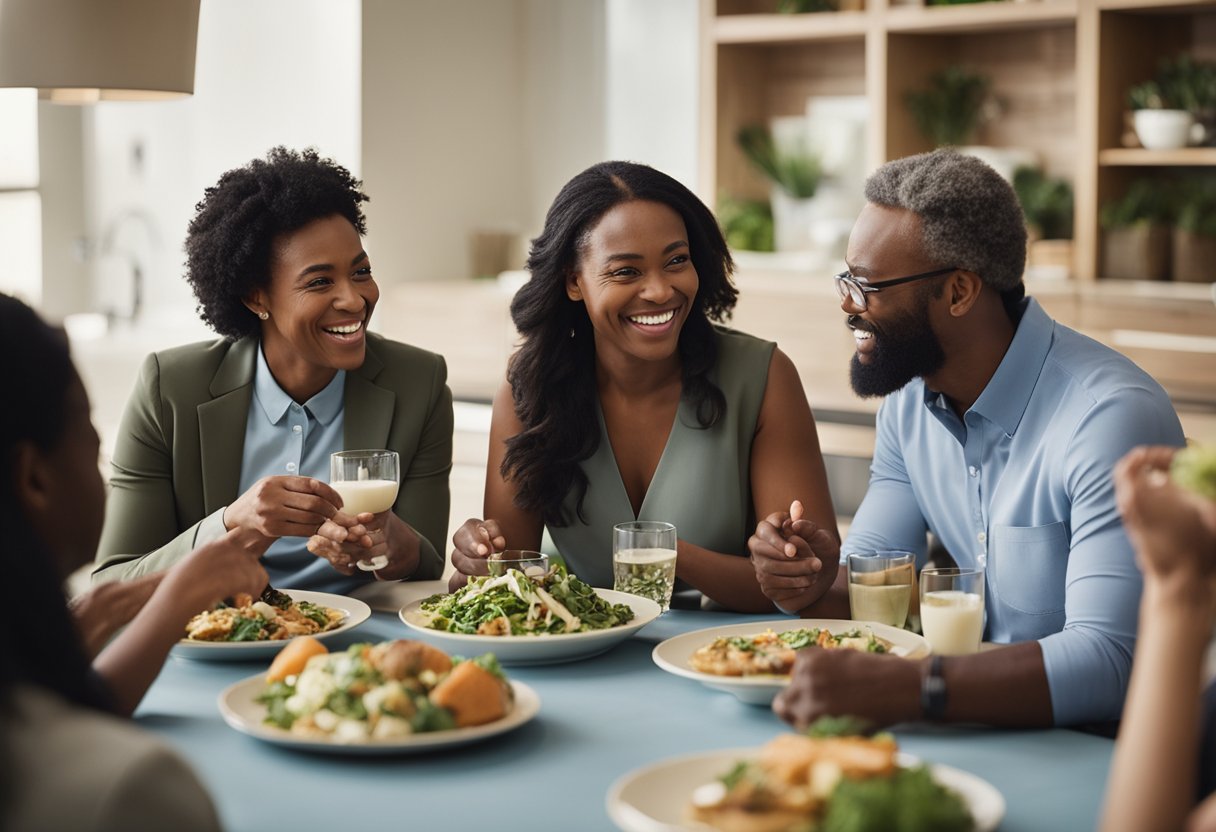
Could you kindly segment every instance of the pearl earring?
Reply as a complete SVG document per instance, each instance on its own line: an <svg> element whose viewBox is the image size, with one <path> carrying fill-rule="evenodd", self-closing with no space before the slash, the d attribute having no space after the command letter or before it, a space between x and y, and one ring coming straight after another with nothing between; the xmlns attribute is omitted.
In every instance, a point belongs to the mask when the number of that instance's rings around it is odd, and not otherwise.
<svg viewBox="0 0 1216 832"><path fill-rule="evenodd" d="M264 321L271 317L267 311L262 311L258 313L258 318Z"/></svg>

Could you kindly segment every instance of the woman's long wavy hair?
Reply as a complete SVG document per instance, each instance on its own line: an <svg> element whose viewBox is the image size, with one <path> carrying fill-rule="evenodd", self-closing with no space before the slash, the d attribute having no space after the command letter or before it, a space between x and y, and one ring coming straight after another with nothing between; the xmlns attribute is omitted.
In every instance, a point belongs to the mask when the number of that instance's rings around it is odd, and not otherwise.
<svg viewBox="0 0 1216 832"><path fill-rule="evenodd" d="M692 404L702 429L717 423L727 407L724 395L709 378L718 356L712 323L728 320L738 294L731 280L733 261L714 215L690 190L668 175L642 164L615 161L600 163L578 174L562 188L549 210L542 233L532 242L527 265L532 277L516 294L511 305L512 320L524 341L510 361L507 374L522 432L508 439L501 474L516 484L518 507L539 513L548 525L567 525L573 521L562 505L570 492L577 494L576 512L580 521L588 482L578 463L593 455L599 444L593 328L583 303L569 299L565 287L589 241L590 232L607 212L619 204L636 200L660 203L679 213L686 227L691 259L698 276L699 288L678 340L682 369L682 397Z"/></svg>
<svg viewBox="0 0 1216 832"><path fill-rule="evenodd" d="M67 426L67 395L78 377L70 359L67 337L45 324L33 310L15 298L0 293L0 351L9 356L25 356L28 360L10 360L4 373L9 389L21 392L19 402L0 409L0 524L9 534L1 555L5 580L0 581L0 604L11 621L25 624L0 628L0 712L10 705L10 697L17 684L36 684L78 705L106 710L109 704L103 692L90 675L89 664L68 611L58 569L44 543L36 537L22 511L16 489L16 456L19 446L27 442L48 453L64 439Z"/></svg>

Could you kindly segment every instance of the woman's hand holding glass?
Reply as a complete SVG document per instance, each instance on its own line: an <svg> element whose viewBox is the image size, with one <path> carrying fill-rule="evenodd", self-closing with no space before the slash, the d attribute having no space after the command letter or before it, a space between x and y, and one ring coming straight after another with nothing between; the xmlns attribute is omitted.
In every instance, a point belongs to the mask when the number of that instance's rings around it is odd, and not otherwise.
<svg viewBox="0 0 1216 832"><path fill-rule="evenodd" d="M257 481L224 511L223 520L226 530L240 528L256 532L266 538L275 539L282 537L309 537L316 533L319 527L338 512L343 500L331 486L315 478L296 476L267 476Z"/></svg>
<svg viewBox="0 0 1216 832"><path fill-rule="evenodd" d="M360 570L358 563L371 561L383 565L371 571L381 580L398 580L408 577L417 568L420 541L416 532L390 510L374 514L365 512L352 516L340 511L323 523L307 543L308 550L317 556L328 560L335 569L345 575L351 575Z"/></svg>

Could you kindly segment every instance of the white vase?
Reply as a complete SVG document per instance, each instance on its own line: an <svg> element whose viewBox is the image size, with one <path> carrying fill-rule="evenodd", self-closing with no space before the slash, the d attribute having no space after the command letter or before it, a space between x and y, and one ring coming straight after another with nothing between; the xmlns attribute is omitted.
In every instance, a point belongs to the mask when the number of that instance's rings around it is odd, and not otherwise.
<svg viewBox="0 0 1216 832"><path fill-rule="evenodd" d="M1194 116L1187 110L1141 109L1135 111L1133 115L1135 132L1140 142L1146 149L1157 150L1167 150L1181 148L1187 146L1191 137Z"/></svg>
<svg viewBox="0 0 1216 832"><path fill-rule="evenodd" d="M773 213L775 249L779 252L811 251L814 247L811 236L812 225L814 217L813 198L802 199L791 197L780 188L773 186L771 193L771 204Z"/></svg>

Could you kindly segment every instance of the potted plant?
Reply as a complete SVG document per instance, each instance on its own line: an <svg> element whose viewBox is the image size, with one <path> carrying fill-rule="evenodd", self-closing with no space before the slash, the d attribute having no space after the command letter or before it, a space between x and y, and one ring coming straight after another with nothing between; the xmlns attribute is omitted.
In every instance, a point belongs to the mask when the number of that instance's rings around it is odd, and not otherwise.
<svg viewBox="0 0 1216 832"><path fill-rule="evenodd" d="M1012 183L1023 209L1029 234L1027 265L1029 271L1040 276L1072 276L1073 205L1074 201L1073 188L1067 180L1049 177L1042 170L1032 167L1019 167L1013 172Z"/></svg>
<svg viewBox="0 0 1216 832"><path fill-rule="evenodd" d="M1156 77L1134 86L1128 92L1128 102L1133 114L1133 124L1140 143L1148 149L1173 149L1216 140L1216 65L1196 61L1184 53L1174 59L1162 61Z"/></svg>
<svg viewBox="0 0 1216 832"><path fill-rule="evenodd" d="M1171 199L1166 184L1152 180L1137 180L1131 184L1123 198L1102 205L1099 219L1103 230L1103 274L1107 277L1120 279L1163 280L1169 278L1171 240L1169 230L1172 213Z"/></svg>
<svg viewBox="0 0 1216 832"><path fill-rule="evenodd" d="M1175 281L1216 283L1216 182L1210 180L1193 186L1183 195L1173 232L1172 261L1172 276Z"/></svg>
<svg viewBox="0 0 1216 832"><path fill-rule="evenodd" d="M809 204L817 189L823 172L817 154L809 147L804 135L794 133L778 143L769 128L759 125L750 125L741 129L736 138L742 151L755 168L770 180L772 187L771 202L774 226L775 248L779 251L798 251L812 248L810 237L812 214Z"/></svg>
<svg viewBox="0 0 1216 832"><path fill-rule="evenodd" d="M905 92L904 100L920 132L936 146L959 146L967 144L991 109L990 80L987 76L972 72L956 64L930 76L928 90Z"/></svg>
<svg viewBox="0 0 1216 832"><path fill-rule="evenodd" d="M1137 137L1143 147L1154 150L1166 150L1184 147L1189 143L1194 116L1175 102L1173 98L1165 93L1157 81L1151 80L1132 87L1128 93L1129 105L1133 113L1133 125Z"/></svg>

